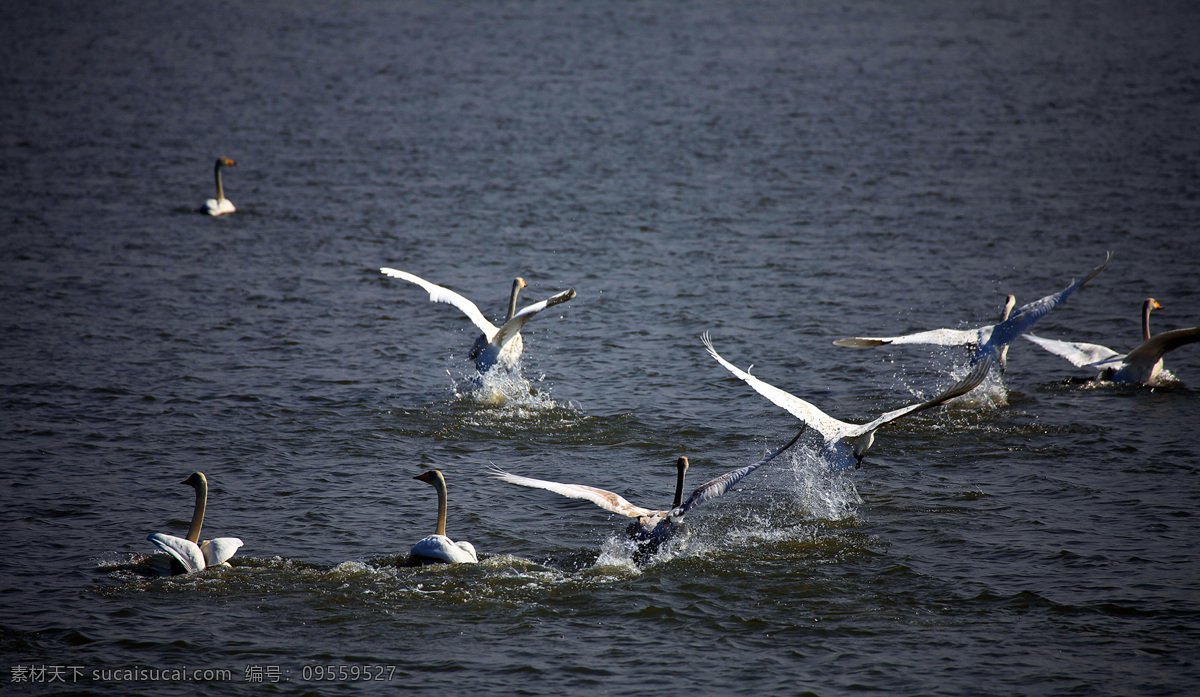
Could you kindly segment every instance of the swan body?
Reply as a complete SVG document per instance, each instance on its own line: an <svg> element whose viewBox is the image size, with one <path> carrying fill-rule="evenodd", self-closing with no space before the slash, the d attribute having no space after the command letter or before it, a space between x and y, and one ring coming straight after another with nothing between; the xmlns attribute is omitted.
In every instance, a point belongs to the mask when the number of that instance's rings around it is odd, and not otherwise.
<svg viewBox="0 0 1200 697"><path fill-rule="evenodd" d="M471 543L464 541L455 542L446 535L446 521L448 504L445 481L441 471L431 470L413 478L432 484L437 492L438 500L438 515L436 532L422 539L413 546L410 552L411 557L418 563L474 563L478 561L476 551Z"/></svg>
<svg viewBox="0 0 1200 697"><path fill-rule="evenodd" d="M460 294L404 271L385 267L380 269L383 274L416 284L427 291L431 301L451 304L463 312L482 333L476 340L468 356L475 361L477 372L483 373L497 365L509 370L517 369L523 349L523 340L519 332L526 322L545 309L572 299L577 295L574 289L568 289L539 302L531 304L518 311L516 310L518 294L527 284L521 277L514 280L505 321L500 327L495 326L482 313L474 303Z"/></svg>
<svg viewBox="0 0 1200 697"><path fill-rule="evenodd" d="M216 160L214 168L216 188L216 198L207 200L205 204L204 211L211 216L219 216L235 212L236 209L231 201L224 196L222 177L221 171L223 167L230 166L236 166L236 162L229 158L221 157Z"/></svg>
<svg viewBox="0 0 1200 697"><path fill-rule="evenodd" d="M967 393L984 380L995 358L987 353L962 380L930 400L889 411L865 424L854 424L841 421L829 416L808 402L769 384L734 366L717 353L707 332L701 339L709 353L724 367L774 404L784 409L818 432L823 439L821 455L834 470L860 466L865 454L874 444L875 433L878 428L897 419L938 406L956 397Z"/></svg>
<svg viewBox="0 0 1200 697"><path fill-rule="evenodd" d="M151 533L147 539L169 555L178 566L173 564L174 573L194 573L209 567L225 564L244 543L238 538L218 538L201 542L199 538L205 513L208 487L205 475L200 472L195 472L182 483L193 487L196 492L196 501L191 526L185 539L162 533Z"/></svg>
<svg viewBox="0 0 1200 697"><path fill-rule="evenodd" d="M1006 366L1007 348L1010 343L1027 331L1041 318L1068 299L1074 292L1094 278L1110 263L1112 256L1110 251L1103 263L1095 268L1082 280L1074 282L1063 290L1022 306L1011 314L1015 299L1010 295L1001 321L997 324L966 330L943 328L906 335L887 337L851 337L832 342L837 346L857 348L865 348L886 345L921 344L951 346L966 346L971 352L971 363L976 363L990 356L1002 369Z"/></svg>
<svg viewBox="0 0 1200 697"><path fill-rule="evenodd" d="M1027 334L1026 339L1082 368L1092 368L1098 371L1098 379L1109 382L1131 384L1153 385L1158 383L1163 370L1163 357L1166 353L1188 344L1200 342L1200 326L1166 332L1150 337L1149 320L1151 310L1163 308L1155 299L1149 298L1143 303L1142 318L1142 343L1127 354L1121 354L1105 346L1090 343L1060 341Z"/></svg>
<svg viewBox="0 0 1200 697"><path fill-rule="evenodd" d="M588 500L606 510L635 519L626 529L626 535L638 545L639 560L643 560L658 550L664 542L685 532L684 517L691 509L724 494L744 478L788 449L798 440L804 428L791 441L755 462L712 479L695 489L687 500L683 500L685 477L689 464L686 456L677 459L677 483L675 497L671 508L663 510L650 509L635 505L616 493L587 485L562 483L515 475L496 468L491 469L495 479L522 486L545 489L567 497Z"/></svg>

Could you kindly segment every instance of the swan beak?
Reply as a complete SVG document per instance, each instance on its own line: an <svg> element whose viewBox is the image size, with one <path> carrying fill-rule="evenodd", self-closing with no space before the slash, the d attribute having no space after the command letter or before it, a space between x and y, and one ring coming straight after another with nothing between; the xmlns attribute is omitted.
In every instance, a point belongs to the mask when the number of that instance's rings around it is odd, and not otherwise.
<svg viewBox="0 0 1200 697"><path fill-rule="evenodd" d="M1155 299L1152 303L1151 307L1154 309L1164 309L1162 305L1156 300Z"/></svg>

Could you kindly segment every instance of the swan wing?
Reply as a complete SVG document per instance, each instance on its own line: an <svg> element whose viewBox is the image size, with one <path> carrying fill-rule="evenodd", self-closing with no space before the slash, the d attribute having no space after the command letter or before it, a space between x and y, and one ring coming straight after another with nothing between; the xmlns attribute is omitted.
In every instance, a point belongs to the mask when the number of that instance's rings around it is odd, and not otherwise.
<svg viewBox="0 0 1200 697"><path fill-rule="evenodd" d="M501 348L517 335L525 323L537 314L550 307L572 299L577 295L574 289L568 289L542 301L529 305L522 309L509 320L491 337L490 342Z"/></svg>
<svg viewBox="0 0 1200 697"><path fill-rule="evenodd" d="M709 335L705 333L701 339L711 356L737 377L744 381L760 394L776 405L786 410L794 416L815 429L828 441L836 439L851 425L832 418L811 404L793 395L760 380L745 371L739 369L724 359L716 352Z"/></svg>
<svg viewBox="0 0 1200 697"><path fill-rule="evenodd" d="M1124 362L1129 363L1139 363L1152 364L1156 362L1166 353L1182 346L1200 341L1200 326L1161 333L1144 342L1125 357Z"/></svg>
<svg viewBox="0 0 1200 697"><path fill-rule="evenodd" d="M1107 347L1096 344L1081 342L1071 342L1049 339L1025 333L1024 338L1040 346L1044 349L1067 360L1077 367L1089 367L1107 360L1122 357L1119 353Z"/></svg>
<svg viewBox="0 0 1200 697"><path fill-rule="evenodd" d="M200 548L207 566L215 566L224 563L233 556L243 544L242 540L235 538L217 538L201 543Z"/></svg>
<svg viewBox="0 0 1200 697"><path fill-rule="evenodd" d="M407 272L390 268L384 267L379 270L385 275L407 281L416 284L428 292L430 301L449 304L459 308L490 340L496 333L498 328L485 317L474 303L465 297L451 290L433 283Z"/></svg>
<svg viewBox="0 0 1200 697"><path fill-rule="evenodd" d="M1022 306L1006 320L996 325L987 343L995 350L1009 343L1032 327L1040 319L1052 310L1067 300L1072 294L1099 274L1112 261L1112 253L1108 251L1105 261L1094 269L1082 280L1074 282L1063 290Z"/></svg>
<svg viewBox="0 0 1200 697"><path fill-rule="evenodd" d="M491 474L494 478L514 484L529 487L546 489L567 497L588 500L609 511L630 517L635 517L663 515L664 511L651 510L634 505L619 495L609 491L585 485L567 484L515 475L493 467Z"/></svg>
<svg viewBox="0 0 1200 697"><path fill-rule="evenodd" d="M946 390L929 400L887 412L867 424L856 427L849 435L856 436L872 431L889 422L918 412L936 407L954 398L969 392L981 383L986 377L991 367L995 361L993 356L990 355L974 364L971 371L961 380Z"/></svg>
<svg viewBox="0 0 1200 697"><path fill-rule="evenodd" d="M804 426L787 444L766 455L755 463L726 473L711 480L698 487L685 502L668 513L672 517L682 516L690 509L722 495L728 491L740 481L760 467L768 463L795 444L808 426Z"/></svg>
<svg viewBox="0 0 1200 697"><path fill-rule="evenodd" d="M887 344L926 344L946 346L967 345L977 345L980 341L981 329L961 330L942 328L905 335L889 337L851 337L832 342L838 346L856 348L863 348L874 347Z"/></svg>
<svg viewBox="0 0 1200 697"><path fill-rule="evenodd" d="M161 533L152 533L146 538L181 564L188 573L200 571L206 568L205 557L197 544L187 539Z"/></svg>

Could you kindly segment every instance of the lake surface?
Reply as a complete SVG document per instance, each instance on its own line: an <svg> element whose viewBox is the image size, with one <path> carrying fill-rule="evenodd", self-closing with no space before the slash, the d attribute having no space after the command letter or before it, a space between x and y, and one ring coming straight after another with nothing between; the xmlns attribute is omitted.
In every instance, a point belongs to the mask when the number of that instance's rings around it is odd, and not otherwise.
<svg viewBox="0 0 1200 697"><path fill-rule="evenodd" d="M1194 3L815 2L490 2L30 2L0 23L0 294L3 310L0 350L0 691L11 694L192 694L199 678L213 694L521 694L616 695L650 691L732 695L1169 695L1190 693L1200 678L1200 344L1166 357L1178 382L1157 388L1108 386L1022 339L976 398L884 427L860 469L831 473L809 437L725 496L689 513L689 540L638 566L621 536L627 520L582 501L495 481L488 468L610 489L645 507L669 504L677 456L689 456L693 485L751 462L794 436L799 423L712 361L698 339L707 330L725 359L852 422L934 395L965 371L965 353L931 348L843 349L833 339L993 323L1008 292L1024 303L1062 289L1114 252L1109 268L1036 326L1038 335L1133 348L1144 298L1156 297L1155 333L1200 324L1200 13ZM380 275L382 265L404 269L473 298L489 318L501 318L513 277L525 278L529 303L571 287L579 296L526 324L523 377L487 393L472 387L471 322L413 285ZM199 469L211 482L204 536L242 538L232 569L158 578L149 532L184 535L194 499L182 480ZM435 491L412 477L439 468L449 485L449 534L478 547L479 565L405 567L409 547L435 528ZM217 155L233 158L224 189L239 211L219 219L201 215Z"/></svg>

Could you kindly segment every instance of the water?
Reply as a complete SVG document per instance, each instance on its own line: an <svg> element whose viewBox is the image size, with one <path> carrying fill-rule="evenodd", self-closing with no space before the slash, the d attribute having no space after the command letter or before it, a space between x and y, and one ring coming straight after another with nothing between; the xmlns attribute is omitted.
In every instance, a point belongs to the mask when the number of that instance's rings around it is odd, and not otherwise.
<svg viewBox="0 0 1200 697"><path fill-rule="evenodd" d="M419 694L612 694L669 689L714 694L1187 694L1200 678L1200 568L1193 550L1200 528L1200 349L1185 346L1166 360L1181 383L1154 389L1092 385L1073 367L1023 341L1013 347L1008 373L976 402L889 425L859 470L832 474L813 458L811 440L688 518L693 537L641 568L619 536L626 522L589 504L489 479L489 464L530 476L603 486L647 507L669 503L676 456L691 458L693 483L751 462L792 436L797 423L708 358L698 336L709 330L725 358L847 420L864 419L945 388L963 368L957 351L837 349L834 338L991 322L1009 291L1022 303L1063 288L1114 250L1112 266L1037 326L1040 335L1133 347L1142 299L1156 296L1155 332L1197 324L1200 167L1200 11L1186 3L739 3L38 3L10 12L0 29L0 202L3 318L0 637L6 693L191 694L189 682L118 671L209 669L214 693L304 694L405 688ZM469 387L472 329L458 311L377 270L396 266L456 289L499 317L513 276L525 277L531 302L572 286L580 295L527 325L522 384L483 399ZM147 576L150 532L184 533L193 500L181 480L200 469L213 483L204 534L245 540L232 569L170 579ZM431 467L447 475L451 534L481 550L478 566L406 568L405 552L434 527L434 491L412 477ZM224 180L238 213L215 220L199 214L218 154L238 160ZM12 682L28 666L79 668L74 685Z"/></svg>

